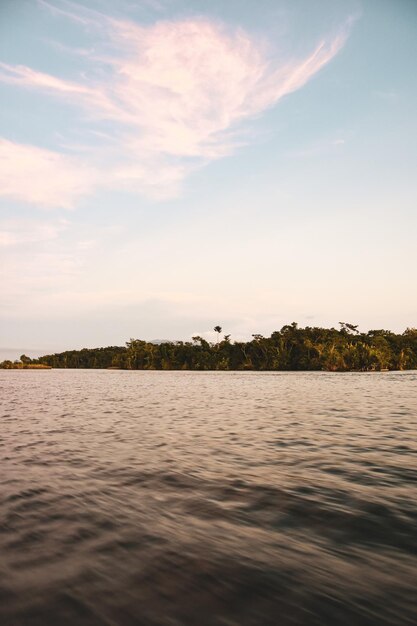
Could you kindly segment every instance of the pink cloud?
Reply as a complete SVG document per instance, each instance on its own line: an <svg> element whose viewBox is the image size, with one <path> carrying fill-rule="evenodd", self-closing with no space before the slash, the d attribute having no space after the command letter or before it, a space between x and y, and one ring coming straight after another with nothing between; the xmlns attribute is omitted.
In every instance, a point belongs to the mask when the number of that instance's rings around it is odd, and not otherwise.
<svg viewBox="0 0 417 626"><path fill-rule="evenodd" d="M66 156L56 152L29 145L17 144L0 138L0 194L14 199L39 205L48 208L60 207L71 208L80 197L90 192L95 184L96 174L92 168L84 167L77 159Z"/></svg>
<svg viewBox="0 0 417 626"><path fill-rule="evenodd" d="M11 248L24 245L42 243L53 240L58 238L61 233L68 227L68 222L64 220L40 222L38 220L20 219L9 219L0 221L0 248Z"/></svg>
<svg viewBox="0 0 417 626"><path fill-rule="evenodd" d="M95 184L117 188L123 187L158 197L178 194L182 182L195 167L233 153L241 143L239 136L242 124L273 106L284 96L300 88L334 57L344 44L347 36L347 27L328 40L323 40L306 58L294 60L271 58L267 54L265 45L241 29L232 30L206 19L191 19L179 21L161 21L146 27L130 21L115 20L98 13L94 15L94 26L107 41L106 50L99 55L85 57L89 80L69 81L36 71L28 67L0 64L0 81L44 91L57 96L80 109L80 115L95 121L112 120L112 136L99 152L89 151L90 173L77 179L77 159L25 146L9 146L8 171L12 176L3 193L49 206L58 203L65 206L72 205L77 197L89 192ZM92 26L91 13L79 14L77 21ZM24 190L20 185L21 178L28 180L36 177L35 191L28 184ZM51 181L51 171L55 173L52 188L48 191L41 179ZM63 13L44 1L44 6ZM71 17L71 11L64 11L66 17ZM3 141L1 155L6 149Z"/></svg>

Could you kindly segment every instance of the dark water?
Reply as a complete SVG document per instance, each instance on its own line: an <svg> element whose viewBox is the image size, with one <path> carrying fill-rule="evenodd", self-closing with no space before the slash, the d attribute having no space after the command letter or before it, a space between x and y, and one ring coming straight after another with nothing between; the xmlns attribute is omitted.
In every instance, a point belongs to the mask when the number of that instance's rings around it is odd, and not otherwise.
<svg viewBox="0 0 417 626"><path fill-rule="evenodd" d="M417 372L368 374L133 372L127 371L0 371L2 406L0 440L0 625L134 625L159 626L415 625L417 621L417 455Z"/></svg>

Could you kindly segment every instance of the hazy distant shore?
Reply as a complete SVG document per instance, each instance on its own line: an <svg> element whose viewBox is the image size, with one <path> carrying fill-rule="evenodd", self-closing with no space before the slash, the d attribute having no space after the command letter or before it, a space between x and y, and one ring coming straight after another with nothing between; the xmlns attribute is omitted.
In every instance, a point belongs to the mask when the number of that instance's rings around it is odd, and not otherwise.
<svg viewBox="0 0 417 626"><path fill-rule="evenodd" d="M35 363L25 364L21 362L16 363L16 362L11 363L10 365L8 361L5 367L4 362L0 364L3 369L18 370L48 370L52 369L52 366L39 363Z"/></svg>

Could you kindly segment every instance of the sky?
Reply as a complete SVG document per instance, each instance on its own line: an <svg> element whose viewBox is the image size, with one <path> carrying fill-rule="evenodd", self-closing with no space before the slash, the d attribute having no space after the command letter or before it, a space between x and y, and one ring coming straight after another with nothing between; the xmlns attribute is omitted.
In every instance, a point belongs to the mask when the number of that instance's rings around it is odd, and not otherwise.
<svg viewBox="0 0 417 626"><path fill-rule="evenodd" d="M293 320L304 326L337 326L341 320L359 325L361 330L385 328L400 332L417 325L417 69L417 3L412 0L151 0L2 0L0 7L0 358L17 358L23 351L31 356L68 349L124 344L129 338L181 340L199 334L211 340L217 323L235 340L250 339L252 332L267 335Z"/></svg>

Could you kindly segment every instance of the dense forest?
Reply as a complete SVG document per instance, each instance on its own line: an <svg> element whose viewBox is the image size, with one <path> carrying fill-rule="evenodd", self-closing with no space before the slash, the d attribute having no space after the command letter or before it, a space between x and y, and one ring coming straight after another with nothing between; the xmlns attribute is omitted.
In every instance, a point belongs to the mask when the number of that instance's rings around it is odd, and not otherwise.
<svg viewBox="0 0 417 626"><path fill-rule="evenodd" d="M3 361L0 368L14 368L19 365L44 365L56 368L106 368L150 370L205 370L316 371L371 371L417 369L417 329L411 328L399 335L387 330L371 330L366 333L359 332L356 325L340 322L340 329L312 327L299 328L295 321L267 337L257 334L252 335L252 340L247 342L231 341L230 335L221 336L222 328L218 325L214 329L218 334L218 341L212 344L200 336L194 336L190 342L177 341L156 343L135 339L128 341L125 346L75 350L43 356L33 360L23 354L19 362Z"/></svg>

